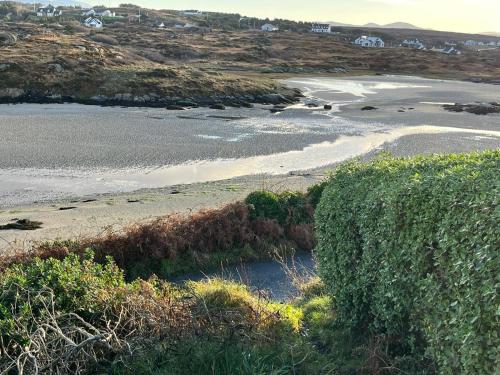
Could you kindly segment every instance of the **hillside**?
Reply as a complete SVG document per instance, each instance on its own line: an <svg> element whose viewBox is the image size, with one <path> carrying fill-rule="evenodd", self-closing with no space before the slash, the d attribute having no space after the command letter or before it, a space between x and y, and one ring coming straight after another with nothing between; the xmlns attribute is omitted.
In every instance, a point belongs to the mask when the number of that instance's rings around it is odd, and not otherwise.
<svg viewBox="0 0 500 375"><path fill-rule="evenodd" d="M238 14L209 13L202 18L187 16L178 11L141 9L141 23L130 23L126 15L138 15L138 7L126 6L111 9L118 15L113 18L105 18L103 30L91 30L80 25L81 10L70 8L64 9L62 18L45 20L38 18L21 6L17 13L9 12L8 4L0 9L5 18L0 24L0 93L3 101L56 101L65 100L92 103L138 105L213 105L221 102L228 105L246 105L250 102L275 102L293 101L297 93L286 89L272 79L282 74L406 74L480 81L498 81L500 77L499 48L480 52L464 49L462 56L449 56L435 52L396 48L403 38L418 38L430 46L441 46L448 42L461 43L472 38L490 38L465 34L436 32L428 30L370 29L372 33L382 37L389 49L363 49L351 44L356 37L369 33L367 28L337 27L332 35L318 35L309 33L310 24L283 20L273 20L282 30L277 33L266 33L248 29L265 21L250 19L241 21ZM197 27L185 29L176 27L188 23ZM159 28L161 22L165 27Z"/></svg>

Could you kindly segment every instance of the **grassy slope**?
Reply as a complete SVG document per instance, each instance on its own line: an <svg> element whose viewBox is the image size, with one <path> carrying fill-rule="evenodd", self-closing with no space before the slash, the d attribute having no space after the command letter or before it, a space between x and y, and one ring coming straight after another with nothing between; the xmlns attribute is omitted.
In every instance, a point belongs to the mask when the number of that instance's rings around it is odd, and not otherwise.
<svg viewBox="0 0 500 375"><path fill-rule="evenodd" d="M20 39L13 45L0 46L0 64L5 64L0 73L0 89L18 88L42 94L71 95L83 99L98 95L113 96L117 94L129 94L139 96L154 94L163 97L178 97L182 98L245 95L258 95L270 93L279 93L292 97L296 92L281 87L277 82L267 78L255 78L251 79L200 68L178 64L161 64L138 55L137 51L100 44L88 38L85 34L69 35L58 32L44 34L41 29L35 27L33 34Z"/></svg>
<svg viewBox="0 0 500 375"><path fill-rule="evenodd" d="M39 368L52 367L62 374L82 373L135 374L228 374L306 374L347 373L364 362L366 355L354 355L353 359L342 364L338 353L351 353L344 340L340 346L338 331L334 336L329 330L334 329L334 315L330 298L325 295L321 283L317 281L304 285L302 298L290 303L275 303L251 292L245 286L219 280L189 283L184 287L177 287L157 280L126 282L120 270L111 263L103 266L93 262L91 253L82 258L71 256L62 261L50 260L40 261L24 266L15 266L0 273L0 283L3 292L0 296L0 332L4 353L11 355L0 357L0 372L13 367L32 373L36 364ZM16 362L13 358L28 356L28 360Z"/></svg>

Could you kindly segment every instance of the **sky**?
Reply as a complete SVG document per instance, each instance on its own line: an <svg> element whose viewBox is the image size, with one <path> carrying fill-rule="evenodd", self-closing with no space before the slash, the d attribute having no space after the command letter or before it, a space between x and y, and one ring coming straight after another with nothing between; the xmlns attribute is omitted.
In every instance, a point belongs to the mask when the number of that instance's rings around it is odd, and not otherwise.
<svg viewBox="0 0 500 375"><path fill-rule="evenodd" d="M131 2L145 7L161 9L194 9L232 13L239 13L243 15L265 18L282 18L309 21L333 21L359 25L374 22L381 24L396 22L408 22L421 27L440 30L463 32L500 32L500 0L317 0L313 1L295 0L134 0L130 1L100 0L110 6L122 2Z"/></svg>

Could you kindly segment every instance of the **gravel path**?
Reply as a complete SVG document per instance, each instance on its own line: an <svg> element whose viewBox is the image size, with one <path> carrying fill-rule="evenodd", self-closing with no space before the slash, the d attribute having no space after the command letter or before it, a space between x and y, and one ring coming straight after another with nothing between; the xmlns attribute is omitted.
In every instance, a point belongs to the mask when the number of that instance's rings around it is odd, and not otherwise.
<svg viewBox="0 0 500 375"><path fill-rule="evenodd" d="M217 277L222 279L240 282L248 286L253 290L264 294L275 301L285 301L290 299L297 295L297 289L290 277L281 263L276 261L265 261L261 262L253 262L236 266L222 267L212 272L205 274L200 273L178 277L171 281L178 283L183 283L187 281L199 281L204 279ZM287 267L295 267L298 276L306 277L313 275L315 271L315 264L311 253L299 253L292 258L290 257L286 259Z"/></svg>

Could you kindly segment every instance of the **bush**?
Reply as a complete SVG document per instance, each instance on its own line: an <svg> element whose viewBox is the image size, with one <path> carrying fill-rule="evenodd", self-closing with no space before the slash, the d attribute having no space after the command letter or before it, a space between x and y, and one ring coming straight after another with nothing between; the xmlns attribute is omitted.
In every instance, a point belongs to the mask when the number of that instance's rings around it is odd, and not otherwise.
<svg viewBox="0 0 500 375"><path fill-rule="evenodd" d="M185 287L177 287L157 280L126 282L121 272L111 260L106 265L96 264L90 251L81 258L73 254L62 260L35 260L30 264L12 266L0 274L0 340L1 346L0 373L39 373L56 373L61 375L106 373L127 374L203 374L207 373L228 374L258 374L319 373L305 368L317 369L314 360L305 360L313 357L312 348L301 336L302 310L292 305L273 302L251 292L244 286L216 279L203 282L193 282Z"/></svg>
<svg viewBox="0 0 500 375"><path fill-rule="evenodd" d="M250 216L253 220L262 219L269 219L276 220L280 225L302 224L311 223L313 218L313 210L305 195L299 192L291 192L287 191L280 194L276 194L268 191L258 191L252 193L246 198L245 203L251 206Z"/></svg>
<svg viewBox="0 0 500 375"><path fill-rule="evenodd" d="M314 210L302 193L289 193L277 194L260 192L251 194L247 200L254 203L252 206L241 202L230 204L219 209L204 210L187 215L172 214L149 223L130 225L122 233L107 232L98 237L83 239L76 241L59 241L40 244L30 252L22 252L7 256L0 256L0 270L8 268L11 264L31 262L36 257L43 259L53 258L62 259L69 254L75 253L81 255L89 248L93 249L97 262L104 263L110 256L125 273L128 280L132 280L138 277L147 278L154 274L164 278L199 271L206 271L223 263L237 263L241 261L268 258L277 245L290 249L298 247L302 250L311 250L315 243L312 222Z"/></svg>
<svg viewBox="0 0 500 375"><path fill-rule="evenodd" d="M316 184L308 188L307 193L307 197L308 201L312 206L315 210L319 203L324 190L328 184L329 180L326 180L318 184Z"/></svg>
<svg viewBox="0 0 500 375"><path fill-rule="evenodd" d="M109 35L104 34L100 33L96 33L90 36L90 37L93 41L110 45L118 45L119 43L117 39Z"/></svg>
<svg viewBox="0 0 500 375"><path fill-rule="evenodd" d="M339 322L354 335L367 337L373 335L382 339L393 357L408 358L420 367L411 371L432 371L431 361L440 373L494 374L499 349L498 276L500 268L498 204L500 176L500 151L488 151L479 153L398 159L387 157L367 164L351 163L340 167L326 188L316 213L316 224L318 245L316 250L320 274L335 301Z"/></svg>
<svg viewBox="0 0 500 375"><path fill-rule="evenodd" d="M277 194L267 191L257 191L257 192L250 193L244 202L252 207L250 216L253 220L266 218L269 219L273 219L280 223L284 223L286 219L286 212L279 199L279 197Z"/></svg>

